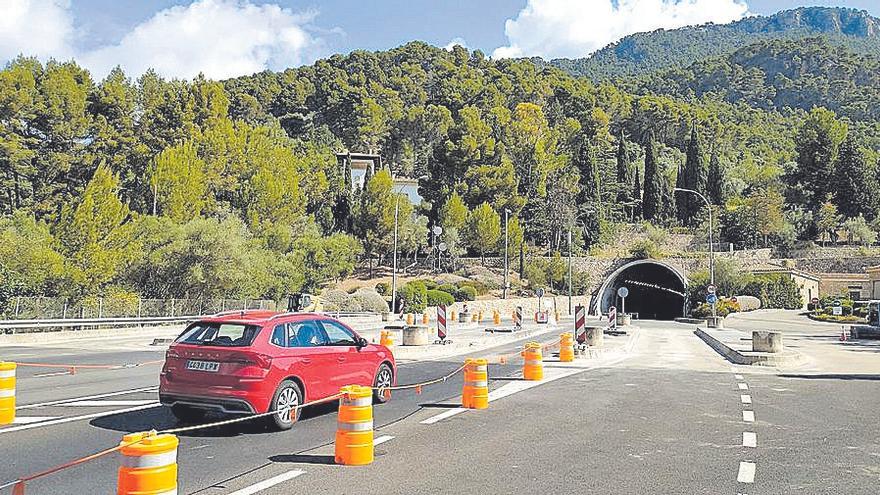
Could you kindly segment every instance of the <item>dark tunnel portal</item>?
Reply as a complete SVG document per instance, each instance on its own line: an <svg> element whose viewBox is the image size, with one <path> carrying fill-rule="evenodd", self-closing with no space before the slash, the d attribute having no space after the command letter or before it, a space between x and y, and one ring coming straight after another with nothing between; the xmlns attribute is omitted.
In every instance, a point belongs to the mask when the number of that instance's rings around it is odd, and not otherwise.
<svg viewBox="0 0 880 495"><path fill-rule="evenodd" d="M601 299L601 309L604 314L613 304L621 312L621 301L617 294L618 289L623 286L627 287L629 294L625 302L625 312L630 313L638 313L638 319L671 320L675 318L684 316L686 287L683 279L675 270L665 264L645 261L647 262L637 262L625 267L615 276L606 283Z"/></svg>

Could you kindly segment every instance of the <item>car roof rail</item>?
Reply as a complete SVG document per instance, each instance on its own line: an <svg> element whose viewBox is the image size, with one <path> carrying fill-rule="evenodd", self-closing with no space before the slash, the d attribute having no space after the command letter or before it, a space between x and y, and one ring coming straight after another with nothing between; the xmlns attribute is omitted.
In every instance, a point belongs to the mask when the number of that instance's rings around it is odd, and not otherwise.
<svg viewBox="0 0 880 495"><path fill-rule="evenodd" d="M214 314L213 316L223 316L235 314L246 314L251 312L267 311L264 309L239 309L237 310L228 310L219 312Z"/></svg>

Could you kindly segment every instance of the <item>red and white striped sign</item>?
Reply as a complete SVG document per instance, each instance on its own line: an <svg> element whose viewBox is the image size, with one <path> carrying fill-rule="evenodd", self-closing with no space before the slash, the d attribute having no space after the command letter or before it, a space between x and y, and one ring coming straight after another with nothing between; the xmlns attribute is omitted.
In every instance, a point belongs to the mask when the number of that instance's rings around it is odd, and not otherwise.
<svg viewBox="0 0 880 495"><path fill-rule="evenodd" d="M586 339L586 329L585 320L586 310L585 306L577 305L575 308L575 338L578 343L584 343Z"/></svg>
<svg viewBox="0 0 880 495"><path fill-rule="evenodd" d="M608 316L608 323L612 323L616 322L617 311L615 306L611 306L609 309Z"/></svg>
<svg viewBox="0 0 880 495"><path fill-rule="evenodd" d="M521 329L522 327L522 308L521 306L517 306L514 313L514 325L516 329Z"/></svg>
<svg viewBox="0 0 880 495"><path fill-rule="evenodd" d="M437 305L437 315L438 337L439 339L444 340L447 335L447 326L446 305Z"/></svg>

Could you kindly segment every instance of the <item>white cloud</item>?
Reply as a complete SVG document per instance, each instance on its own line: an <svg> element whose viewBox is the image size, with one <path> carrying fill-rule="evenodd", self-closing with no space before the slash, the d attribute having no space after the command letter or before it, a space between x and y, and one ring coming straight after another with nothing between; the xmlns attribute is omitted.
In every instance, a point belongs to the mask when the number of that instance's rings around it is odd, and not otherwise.
<svg viewBox="0 0 880 495"><path fill-rule="evenodd" d="M505 31L509 44L498 48L492 53L494 58L541 56L546 58L583 57L629 34L664 28L669 29L708 22L725 23L742 18L748 13L748 7L744 0L616 0L529 0L527 6L520 11L516 19L508 19L505 24Z"/></svg>
<svg viewBox="0 0 880 495"><path fill-rule="evenodd" d="M309 24L316 12L297 13L276 4L256 4L248 0L198 0L188 5L172 7L158 12L149 19L136 26L117 43L88 50L77 50L72 40L78 34L73 26L73 17L68 0L0 0L12 4L3 6L3 13L0 17L0 62L11 59L19 53L46 58L74 58L97 78L103 77L116 65L121 65L129 75L138 76L151 67L165 77L192 78L201 72L210 78L224 78L250 74L267 69L281 69L311 62L323 53L323 41ZM337 29L324 32L338 34Z"/></svg>
<svg viewBox="0 0 880 495"><path fill-rule="evenodd" d="M296 14L275 4L256 5L251 3L232 0L200 0L187 6L177 6L159 12L150 19L137 26L116 45L103 47L81 55L80 61L99 75L103 75L119 63L128 73L139 74L152 67L163 76L191 78L201 72L210 78L224 78L253 73L269 68L276 69L300 65L317 55L321 40L312 36L305 26L314 17L314 13Z"/></svg>
<svg viewBox="0 0 880 495"><path fill-rule="evenodd" d="M456 46L460 46L464 48L469 49L467 42L462 37L457 37L452 39L449 43L444 46L444 50L451 51Z"/></svg>
<svg viewBox="0 0 880 495"><path fill-rule="evenodd" d="M69 0L3 0L2 11L0 15L0 62L12 59L21 54L43 58L54 57L63 59L72 56L71 43L74 33L72 17L69 13Z"/></svg>

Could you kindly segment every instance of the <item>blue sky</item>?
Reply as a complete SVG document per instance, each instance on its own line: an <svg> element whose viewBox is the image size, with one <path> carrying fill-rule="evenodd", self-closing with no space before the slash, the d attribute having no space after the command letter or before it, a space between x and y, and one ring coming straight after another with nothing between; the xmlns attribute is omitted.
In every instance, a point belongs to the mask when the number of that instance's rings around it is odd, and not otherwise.
<svg viewBox="0 0 880 495"><path fill-rule="evenodd" d="M585 56L608 43L633 32L708 22L729 22L749 14L768 14L805 4L795 0L167 0L3 0L7 19L0 18L0 64L21 52L43 58L74 58L100 76L117 64L135 75L152 66L169 77L191 77L200 72L219 78L304 64L330 54L358 49L381 50L413 40L422 40L441 47L456 42L496 57L541 56L548 58ZM880 17L880 0L811 0L808 5L833 5L860 8Z"/></svg>

